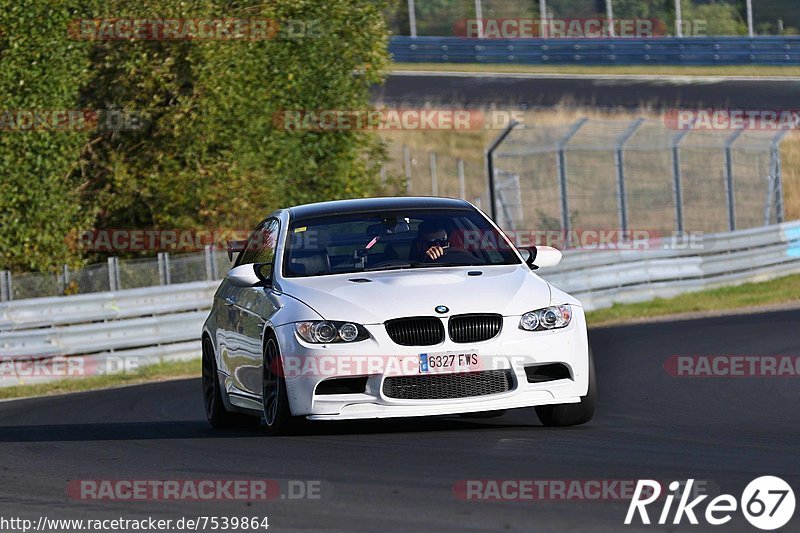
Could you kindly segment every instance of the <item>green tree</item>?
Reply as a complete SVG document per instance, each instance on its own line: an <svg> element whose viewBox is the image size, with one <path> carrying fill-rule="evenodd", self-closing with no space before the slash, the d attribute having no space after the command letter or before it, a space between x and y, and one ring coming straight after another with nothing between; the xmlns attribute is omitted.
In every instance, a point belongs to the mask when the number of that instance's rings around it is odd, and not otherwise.
<svg viewBox="0 0 800 533"><path fill-rule="evenodd" d="M55 110L74 110L78 108L78 89L88 76L88 46L71 41L64 30L77 11L48 0L16 0L4 2L0 14L0 98L3 124L0 133L0 268L19 270L37 270L76 261L75 251L64 238L87 224L92 218L92 210L81 205L81 190L87 185L73 173L86 140L85 132L39 131L28 130L23 119L27 112Z"/></svg>

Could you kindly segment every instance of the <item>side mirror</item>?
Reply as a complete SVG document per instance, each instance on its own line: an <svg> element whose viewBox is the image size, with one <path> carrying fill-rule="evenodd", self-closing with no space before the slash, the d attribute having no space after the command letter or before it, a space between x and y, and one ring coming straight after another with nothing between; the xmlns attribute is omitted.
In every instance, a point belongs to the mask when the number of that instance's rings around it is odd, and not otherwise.
<svg viewBox="0 0 800 533"><path fill-rule="evenodd" d="M260 284L261 280L256 273L255 266L254 264L245 264L232 269L227 273L226 278L232 285L239 287L252 287Z"/></svg>
<svg viewBox="0 0 800 533"><path fill-rule="evenodd" d="M555 248L548 246L532 246L534 247L520 249L520 254L525 262L532 270L555 266L559 264L562 258L562 252Z"/></svg>
<svg viewBox="0 0 800 533"><path fill-rule="evenodd" d="M272 263L255 263L253 266L255 273L262 285L267 286L272 285L273 265Z"/></svg>

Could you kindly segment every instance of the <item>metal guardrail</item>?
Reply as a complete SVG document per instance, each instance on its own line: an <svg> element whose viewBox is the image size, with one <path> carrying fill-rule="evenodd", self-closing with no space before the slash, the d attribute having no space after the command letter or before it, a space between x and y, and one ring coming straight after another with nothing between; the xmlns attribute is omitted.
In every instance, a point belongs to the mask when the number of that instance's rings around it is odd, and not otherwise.
<svg viewBox="0 0 800 533"><path fill-rule="evenodd" d="M800 36L767 36L750 38L734 37L649 38L557 39L487 39L448 37L418 37L396 36L390 39L389 50L395 62L497 63L537 64L638 65L800 65Z"/></svg>
<svg viewBox="0 0 800 533"><path fill-rule="evenodd" d="M705 235L694 243L701 249L635 251L625 250L593 252L589 251L566 252L562 263L556 268L542 270L541 275L556 286L578 297L588 310L607 307L615 303L634 303L658 297L670 297L683 293L750 281L761 281L794 273L800 273L800 221L727 233Z"/></svg>
<svg viewBox="0 0 800 533"><path fill-rule="evenodd" d="M0 304L0 362L88 355L96 363L112 357L136 357L139 362L197 358L200 354L199 334L218 282L210 281L103 293L36 299ZM540 271L543 278L579 298L588 310L620 303L634 302L747 281L760 281L800 271L800 221L727 233L706 235L694 243L699 249L622 250L600 251L566 251L561 265ZM16 380L0 379L0 386L16 384Z"/></svg>

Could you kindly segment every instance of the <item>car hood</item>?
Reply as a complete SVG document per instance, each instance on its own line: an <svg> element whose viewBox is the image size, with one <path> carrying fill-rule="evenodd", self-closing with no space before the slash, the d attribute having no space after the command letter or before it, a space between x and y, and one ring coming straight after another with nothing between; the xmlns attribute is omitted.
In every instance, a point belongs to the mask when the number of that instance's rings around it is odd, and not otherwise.
<svg viewBox="0 0 800 533"><path fill-rule="evenodd" d="M436 316L435 307L444 305L450 310L441 316L469 313L497 313L507 316L518 316L528 311L550 305L551 292L549 284L534 274L524 265L504 265L485 267L460 267L413 269L398 271L372 272L285 279L280 282L281 291L305 303L327 320L351 321L366 324L381 323L389 319L411 316Z"/></svg>

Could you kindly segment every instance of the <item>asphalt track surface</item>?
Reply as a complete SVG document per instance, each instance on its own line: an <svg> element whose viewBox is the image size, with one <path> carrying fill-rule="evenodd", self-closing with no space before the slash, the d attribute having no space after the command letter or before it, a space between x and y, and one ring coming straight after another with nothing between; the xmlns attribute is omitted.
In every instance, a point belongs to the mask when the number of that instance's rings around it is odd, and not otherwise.
<svg viewBox="0 0 800 533"><path fill-rule="evenodd" d="M598 329L591 332L599 383L600 403L598 416L586 426L561 429L542 428L532 410L513 411L500 418L478 420L456 418L325 424L297 437L269 438L257 430L211 430L203 418L199 380L173 381L119 389L0 403L0 517L103 518L155 516L163 519L202 515L269 516L270 530L393 530L660 531L755 531L739 513L724 527L622 526L628 503L617 501L498 502L462 501L453 497L453 483L464 479L703 479L738 498L747 482L761 475L779 475L800 491L800 378L673 378L661 366L669 355L715 354L800 355L800 310L758 314ZM321 480L320 500L254 502L117 502L77 501L67 497L66 481L78 479L213 479ZM783 531L800 531L799 512Z"/></svg>
<svg viewBox="0 0 800 533"><path fill-rule="evenodd" d="M372 99L396 106L433 104L445 102L449 105L480 106L495 104L502 106L543 107L558 105L590 106L607 109L637 109L643 107L656 109L685 108L713 108L752 110L797 110L800 93L800 78L770 78L758 79L664 76L617 76L510 74L472 74L420 72L390 74L383 86L374 89Z"/></svg>

